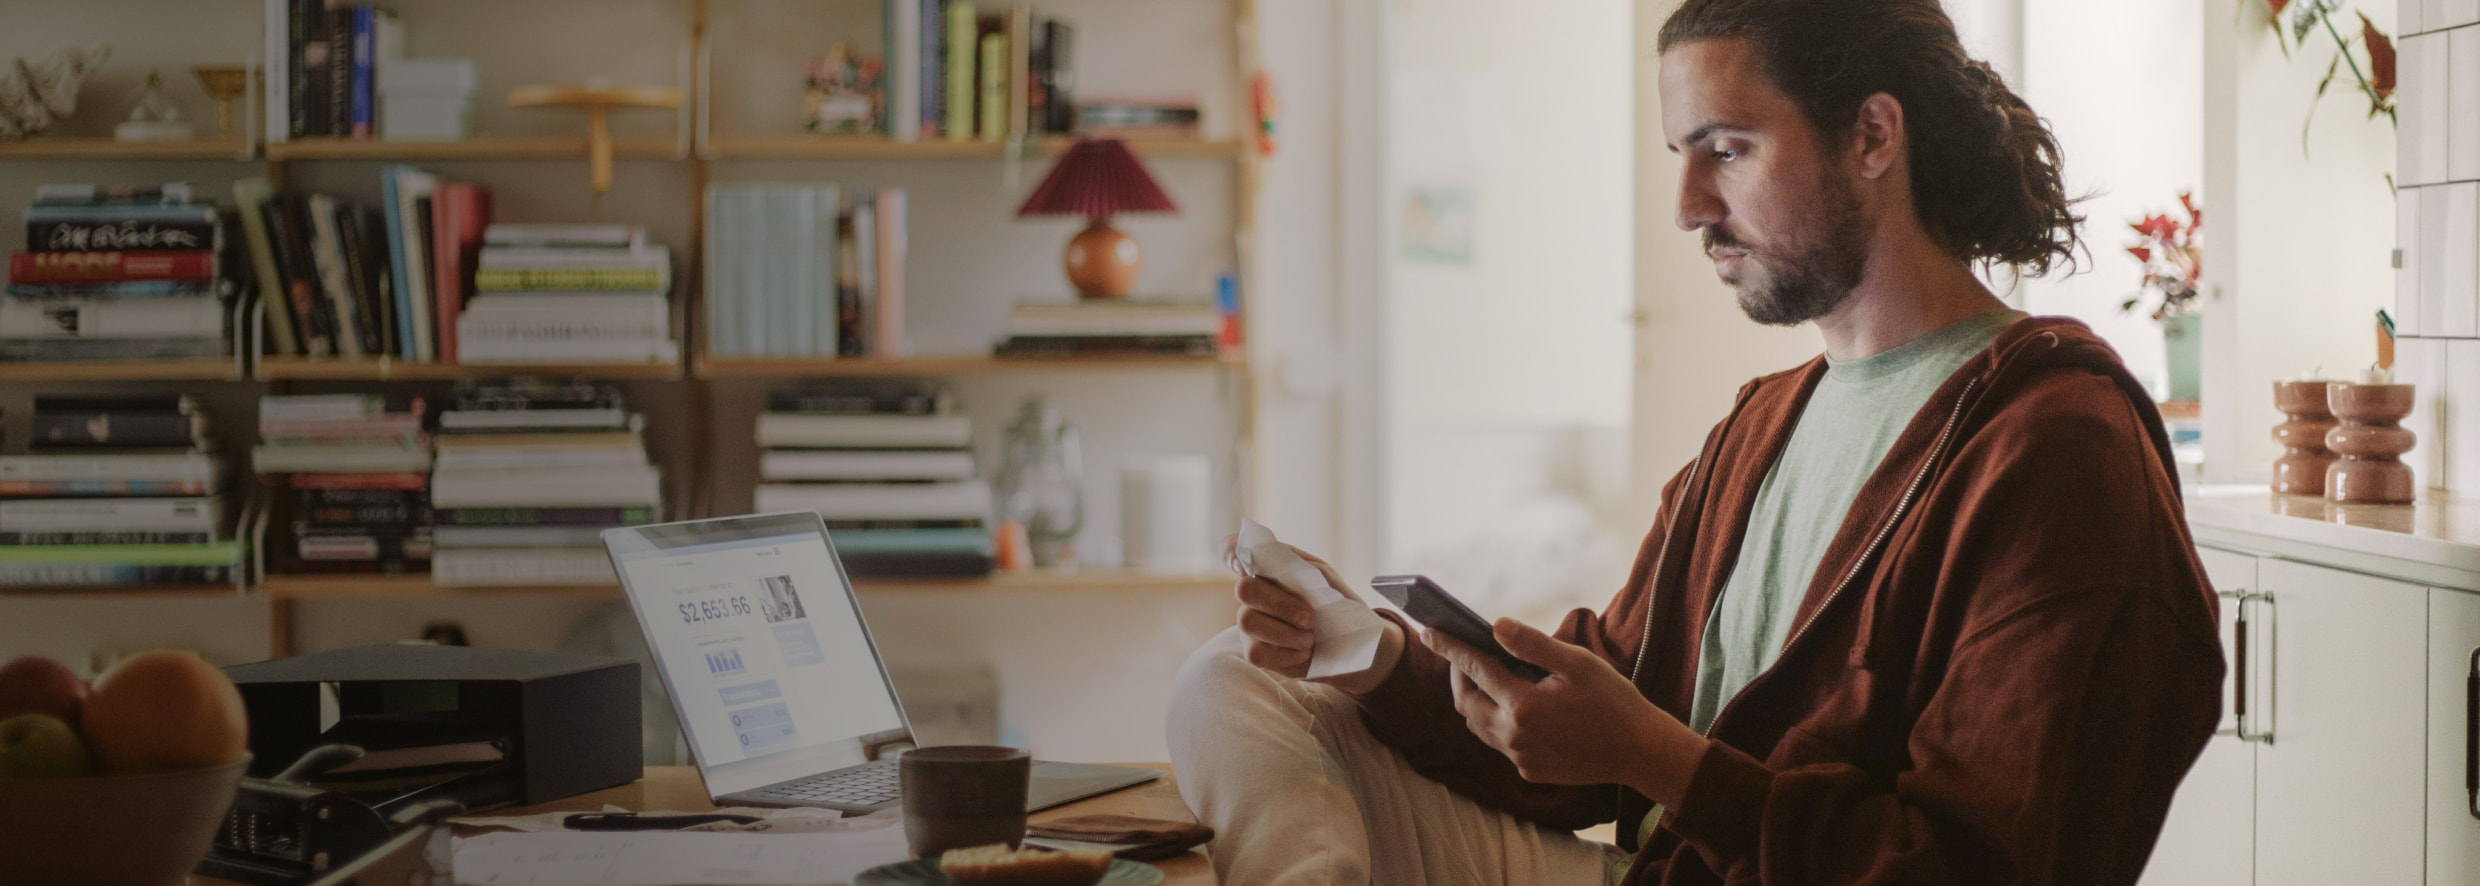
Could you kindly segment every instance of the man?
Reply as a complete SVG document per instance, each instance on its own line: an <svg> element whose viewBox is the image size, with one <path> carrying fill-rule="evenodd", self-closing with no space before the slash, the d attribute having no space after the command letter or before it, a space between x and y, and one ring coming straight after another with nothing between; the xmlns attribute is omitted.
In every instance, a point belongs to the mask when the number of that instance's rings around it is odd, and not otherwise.
<svg viewBox="0 0 2480 886"><path fill-rule="evenodd" d="M2217 720L2222 662L2158 416L2111 351L2079 323L2009 312L1970 272L1977 261L2044 273L2078 247L2054 139L1987 66L1967 58L1936 0L1686 0L1660 32L1663 134L1684 160L1678 224L1696 233L1746 313L1761 324L1816 323L1826 354L1804 366L1749 382L1695 460L1673 479L1627 584L1602 612L1574 611L1553 636L1502 619L1497 639L1553 675L1529 684L1458 643L1393 621L1375 666L1304 682L1314 618L1296 597L1259 579L1241 582L1239 625L1196 653L1182 673L1169 736L1187 800L1222 835L1213 853L1225 882L1536 883L2130 883L2140 875L2175 789ZM1572 830L1616 819L1620 848L1579 840Z"/></svg>

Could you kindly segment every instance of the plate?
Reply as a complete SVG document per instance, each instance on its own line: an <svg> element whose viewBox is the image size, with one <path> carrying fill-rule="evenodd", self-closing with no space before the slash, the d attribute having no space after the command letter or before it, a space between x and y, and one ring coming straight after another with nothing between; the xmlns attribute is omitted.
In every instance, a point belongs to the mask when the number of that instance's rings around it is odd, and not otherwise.
<svg viewBox="0 0 2480 886"><path fill-rule="evenodd" d="M940 871L935 860L921 860L880 866L863 871L853 877L852 886L961 886ZM1095 886L1155 886L1164 879L1163 873L1153 866L1123 859L1114 859L1112 866Z"/></svg>

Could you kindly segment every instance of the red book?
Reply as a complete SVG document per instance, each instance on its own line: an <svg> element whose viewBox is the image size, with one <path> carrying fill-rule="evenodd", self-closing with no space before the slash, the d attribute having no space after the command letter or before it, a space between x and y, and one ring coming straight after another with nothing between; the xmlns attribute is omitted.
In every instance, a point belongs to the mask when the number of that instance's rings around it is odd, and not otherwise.
<svg viewBox="0 0 2480 886"><path fill-rule="evenodd" d="M432 195L434 236L433 277L437 321L434 328L437 362L457 363L456 319L473 290L474 273L485 230L490 222L490 192L470 183L442 181Z"/></svg>
<svg viewBox="0 0 2480 886"><path fill-rule="evenodd" d="M385 472L381 473L298 473L290 475L290 487L296 489L384 489L419 490L427 488L428 475L417 472Z"/></svg>
<svg viewBox="0 0 2480 886"><path fill-rule="evenodd" d="M12 252L9 264L9 281L19 284L95 283L137 281L190 281L213 280L216 271L214 251L209 250L186 251Z"/></svg>

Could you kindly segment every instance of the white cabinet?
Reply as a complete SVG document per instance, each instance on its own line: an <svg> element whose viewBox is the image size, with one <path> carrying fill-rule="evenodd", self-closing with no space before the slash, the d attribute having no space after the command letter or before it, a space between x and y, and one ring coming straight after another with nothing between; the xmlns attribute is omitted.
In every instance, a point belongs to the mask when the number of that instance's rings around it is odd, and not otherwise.
<svg viewBox="0 0 2480 886"><path fill-rule="evenodd" d="M2476 817L2472 793L2474 728L2476 683L2473 668L2480 663L2480 594L2440 589L2429 592L2427 768L2429 772L2427 814L2427 865L2430 884L2480 884L2480 817Z"/></svg>
<svg viewBox="0 0 2480 886"><path fill-rule="evenodd" d="M2225 662L2233 666L2224 681L2223 715L2215 733L2182 782L2156 844L2158 848L2139 882L2145 886L2248 886L2253 883L2255 847L2255 747L2237 736L2238 719L2234 693L2238 682L2238 604L2257 589L2257 559L2253 556L2207 548L2198 551L2208 579L2219 597L2218 622Z"/></svg>
<svg viewBox="0 0 2480 886"><path fill-rule="evenodd" d="M2427 761L2428 589L2418 585L2267 557L2259 563L2260 598L2251 601L2250 628L2265 639L2246 655L2252 705L2241 724L2256 745L2256 884L2414 886L2423 882Z"/></svg>

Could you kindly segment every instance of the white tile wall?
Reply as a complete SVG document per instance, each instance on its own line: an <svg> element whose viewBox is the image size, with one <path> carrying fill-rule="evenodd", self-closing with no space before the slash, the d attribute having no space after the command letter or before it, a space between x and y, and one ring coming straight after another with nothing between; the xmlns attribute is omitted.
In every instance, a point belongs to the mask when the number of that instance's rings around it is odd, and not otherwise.
<svg viewBox="0 0 2480 886"><path fill-rule="evenodd" d="M2445 486L2467 494L2480 487L2480 408L2474 408L2474 401L2480 401L2480 392L2462 391L2454 379L2480 379L2480 339L2446 340L2447 400L2441 419L2445 446Z"/></svg>
<svg viewBox="0 0 2480 886"><path fill-rule="evenodd" d="M2418 33L2426 29L2421 24L2423 17L2425 0L2398 0L2398 8L2396 24L2396 32L2400 35L2408 35Z"/></svg>
<svg viewBox="0 0 2480 886"><path fill-rule="evenodd" d="M2417 189L2419 212L2417 257L2420 329L2427 335L2444 335L2444 310L2447 279L2446 265L2449 254L2462 247L2447 239L2448 215L2447 186L2437 185Z"/></svg>
<svg viewBox="0 0 2480 886"><path fill-rule="evenodd" d="M2442 282L2436 287L2439 297L2435 310L2423 313L2426 324L2437 335L2449 337L2480 337L2480 183L2464 182L2444 186L2443 243L2454 246L2443 249Z"/></svg>
<svg viewBox="0 0 2480 886"><path fill-rule="evenodd" d="M2460 26L2480 23L2480 0L2443 0L2441 18L2424 18L2431 28Z"/></svg>
<svg viewBox="0 0 2480 886"><path fill-rule="evenodd" d="M2396 178L2398 186L2419 186L2433 183L2420 176L2422 143L2420 135L2431 119L2416 102L2427 92L2418 83L2422 54L2428 45L2427 38L2415 35L2405 37L2398 41L2398 74L2400 81L2397 97L2397 159Z"/></svg>
<svg viewBox="0 0 2480 886"><path fill-rule="evenodd" d="M2404 59L2413 78L2413 88L2401 111L2418 120L2397 138L2407 136L2413 140L2410 184L2432 184L2446 180L2449 155L2448 101L2451 93L2448 82L2450 61L2446 34L2426 34L2405 39Z"/></svg>
<svg viewBox="0 0 2480 886"><path fill-rule="evenodd" d="M2398 336L2414 336L2426 334L2421 309L2420 261L2427 253L2421 246L2419 235L2420 203L2423 188L2406 188L2397 190L2397 226L2396 245L2400 254L2396 274L2397 289L2393 312Z"/></svg>
<svg viewBox="0 0 2480 886"><path fill-rule="evenodd" d="M2448 0L2420 0L2420 20L2422 27L2415 29L2408 26L2401 26L2400 31L2406 34L2438 29L2445 20L2445 7Z"/></svg>
<svg viewBox="0 0 2480 886"><path fill-rule="evenodd" d="M2425 486L2443 488L2446 478L2444 470L2446 460L2440 423L2443 401L2449 394L2446 361L2448 340L2405 338L2397 340L2395 354L2395 381L2415 385L2415 407L2402 425L2415 434L2415 445L2401 460L2412 467L2417 481Z"/></svg>
<svg viewBox="0 0 2480 886"><path fill-rule="evenodd" d="M2459 181L2480 180L2480 28L2465 27L2446 32L2448 63L2446 114L2448 177Z"/></svg>

